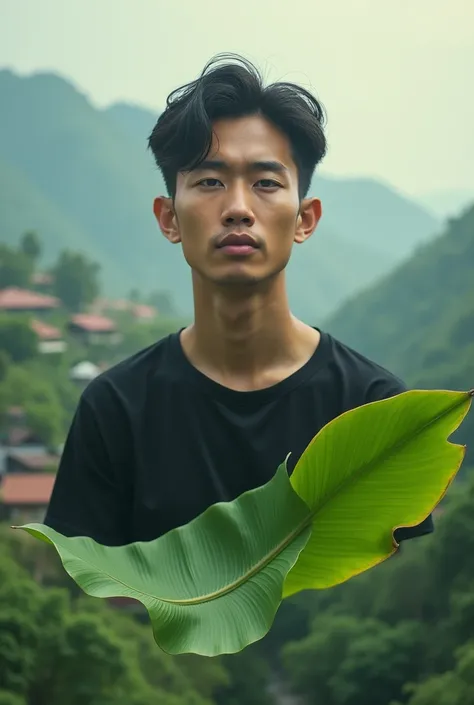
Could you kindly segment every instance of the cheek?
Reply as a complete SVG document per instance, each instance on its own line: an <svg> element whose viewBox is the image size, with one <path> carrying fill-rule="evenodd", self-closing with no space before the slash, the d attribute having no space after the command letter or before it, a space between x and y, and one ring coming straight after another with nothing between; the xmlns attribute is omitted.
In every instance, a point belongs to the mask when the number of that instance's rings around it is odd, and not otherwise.
<svg viewBox="0 0 474 705"><path fill-rule="evenodd" d="M183 248L183 250L191 250L195 248L198 243L202 240L202 235L205 231L205 226L202 222L198 209L192 207L192 204L186 203L185 208L183 205L177 206L175 210L176 216L176 221Z"/></svg>
<svg viewBox="0 0 474 705"><path fill-rule="evenodd" d="M295 235L298 220L298 210L292 202L277 209L275 209L270 215L270 219L269 223L271 231L273 234L272 240L275 244L278 242L287 241L292 242Z"/></svg>
<svg viewBox="0 0 474 705"><path fill-rule="evenodd" d="M182 253L188 265L193 269L199 269L199 264L202 260L207 248L208 229L205 224L196 212L191 212L190 209L183 209L178 213L177 211L177 220L181 242Z"/></svg>

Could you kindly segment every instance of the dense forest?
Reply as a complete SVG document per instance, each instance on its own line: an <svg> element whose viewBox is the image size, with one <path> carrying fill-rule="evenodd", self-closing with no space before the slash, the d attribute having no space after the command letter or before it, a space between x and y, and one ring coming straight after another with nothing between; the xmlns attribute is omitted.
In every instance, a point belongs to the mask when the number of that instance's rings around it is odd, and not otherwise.
<svg viewBox="0 0 474 705"><path fill-rule="evenodd" d="M474 205L457 217L450 220L441 236L419 247L412 257L400 265L377 285L371 287L351 300L326 322L325 327L337 337L401 376L412 387L425 388L472 389L474 385ZM457 437L466 442L474 441L474 415L470 414Z"/></svg>

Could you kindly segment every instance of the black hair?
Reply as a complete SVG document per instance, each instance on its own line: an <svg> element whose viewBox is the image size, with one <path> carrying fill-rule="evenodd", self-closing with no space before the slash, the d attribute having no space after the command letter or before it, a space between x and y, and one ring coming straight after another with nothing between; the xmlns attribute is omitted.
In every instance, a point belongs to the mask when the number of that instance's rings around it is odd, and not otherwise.
<svg viewBox="0 0 474 705"><path fill-rule="evenodd" d="M304 199L308 191L315 168L325 155L327 147L324 131L325 115L323 106L309 91L293 83L279 82L264 86L263 79L257 68L249 61L235 54L219 54L207 63L199 78L173 91L167 98L166 108L159 118L148 140L149 147L162 174L170 196L175 198L177 173L194 169L207 157L212 141L213 123L220 119L242 117L255 114L261 115L283 132L289 139L294 160L298 170L299 196Z"/></svg>

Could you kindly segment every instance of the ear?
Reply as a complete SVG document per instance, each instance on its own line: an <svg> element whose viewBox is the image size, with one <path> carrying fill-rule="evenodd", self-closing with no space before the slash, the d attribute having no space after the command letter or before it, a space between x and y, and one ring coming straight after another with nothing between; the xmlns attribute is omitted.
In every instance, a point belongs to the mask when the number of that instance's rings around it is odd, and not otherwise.
<svg viewBox="0 0 474 705"><path fill-rule="evenodd" d="M178 227L176 215L172 199L168 197L161 196L154 199L153 207L154 215L163 234L171 243L175 244L181 242L181 238Z"/></svg>
<svg viewBox="0 0 474 705"><path fill-rule="evenodd" d="M300 209L297 220L297 225L294 240L297 243L302 243L310 237L316 228L322 215L322 208L321 201L316 198L308 198L301 201Z"/></svg>

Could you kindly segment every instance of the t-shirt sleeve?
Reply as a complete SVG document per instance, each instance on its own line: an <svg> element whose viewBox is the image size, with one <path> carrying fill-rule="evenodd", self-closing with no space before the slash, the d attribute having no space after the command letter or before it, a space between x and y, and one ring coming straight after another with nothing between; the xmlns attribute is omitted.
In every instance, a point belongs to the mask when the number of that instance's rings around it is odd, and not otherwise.
<svg viewBox="0 0 474 705"><path fill-rule="evenodd" d="M367 396L367 403L392 397L402 393L408 390L407 386L399 378L390 375L389 377L376 379L369 389ZM395 540L399 543L403 541L429 534L434 531L434 524L432 515L429 515L422 523L414 527L409 527L397 529L394 533Z"/></svg>
<svg viewBox="0 0 474 705"><path fill-rule="evenodd" d="M89 536L104 545L122 545L127 543L127 528L129 517L129 501L130 493L126 491L118 463L112 459L109 446L106 442L96 413L87 398L83 395L79 403L66 440L52 494L45 518L45 524L67 536ZM120 438L120 432L117 428L117 438Z"/></svg>

